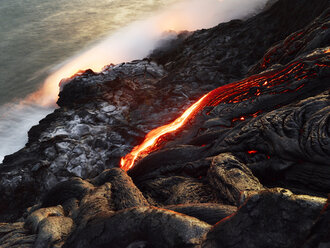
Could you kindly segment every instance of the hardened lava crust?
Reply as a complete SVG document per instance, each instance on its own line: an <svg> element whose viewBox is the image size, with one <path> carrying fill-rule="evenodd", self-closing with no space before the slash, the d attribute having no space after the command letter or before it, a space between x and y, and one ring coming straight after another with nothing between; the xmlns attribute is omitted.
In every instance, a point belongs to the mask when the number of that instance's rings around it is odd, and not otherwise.
<svg viewBox="0 0 330 248"><path fill-rule="evenodd" d="M277 0L260 13L245 20L234 20L208 29L182 33L163 46L156 49L145 59L114 65L108 65L99 73L88 70L61 81L58 108L29 130L29 141L24 148L6 157L0 167L0 247L53 247L76 248L94 247L135 248L163 247L286 248L319 248L330 247L330 31L330 4L328 0ZM147 134L152 130L175 121L200 98L198 105L178 128L157 138L150 149L139 154L129 170L119 162L136 147L142 144Z"/></svg>

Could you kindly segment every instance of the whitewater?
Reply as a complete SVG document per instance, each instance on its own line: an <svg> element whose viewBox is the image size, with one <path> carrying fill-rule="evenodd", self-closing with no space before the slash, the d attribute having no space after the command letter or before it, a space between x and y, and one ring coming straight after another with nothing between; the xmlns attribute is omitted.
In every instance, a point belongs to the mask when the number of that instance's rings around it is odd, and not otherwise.
<svg viewBox="0 0 330 248"><path fill-rule="evenodd" d="M104 66L111 63L119 63L144 58L164 39L173 38L173 31L178 32L184 30L192 31L198 29L211 27L219 23L239 18L244 18L260 11L265 5L268 0L174 0L158 1L154 0L144 1L130 0L125 2L117 0L90 1L86 0L61 1L29 0L25 1L13 0L2 0L0 4L0 142L0 164L5 155L13 153L23 147L27 141L27 133L30 128L55 109L59 91L58 85L61 79L70 77L80 70L91 69L97 72L101 71Z"/></svg>

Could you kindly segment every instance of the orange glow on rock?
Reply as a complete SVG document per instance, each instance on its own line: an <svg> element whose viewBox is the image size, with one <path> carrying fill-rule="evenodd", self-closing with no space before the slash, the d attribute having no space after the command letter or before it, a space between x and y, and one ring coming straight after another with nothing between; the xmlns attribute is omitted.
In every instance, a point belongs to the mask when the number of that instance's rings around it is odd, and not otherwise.
<svg viewBox="0 0 330 248"><path fill-rule="evenodd" d="M46 78L46 79L42 87L37 91L28 96L26 100L30 102L38 103L39 105L46 106L55 105L58 98L59 88L59 83L62 79L69 78L73 77L76 73L84 69L91 69L95 72L100 72L105 64L109 64L108 59L103 57L101 53L100 53L94 48L84 53L70 61Z"/></svg>
<svg viewBox="0 0 330 248"><path fill-rule="evenodd" d="M171 123L155 129L149 132L143 142L139 145L133 148L131 152L121 159L120 164L121 168L127 171L133 167L136 162L150 153L160 148L159 140L160 138L181 128L201 110L208 106L216 106L221 103L225 102L229 104L233 103L237 103L258 97L262 93L258 91L253 93L249 90L253 87L263 87L264 90L271 88L277 85L289 83L293 74L297 82L306 78L312 78L316 76L316 72L305 70L305 63L295 62L282 69L265 73L259 75L253 76L241 81L231 83L220 87L206 94L188 109L179 117ZM303 84L294 89L286 89L276 94L298 91L305 85ZM263 111L259 110L258 112L257 112L248 116L255 117ZM239 120L245 120L244 115L243 117L233 118ZM270 92L266 94L274 94L276 93ZM250 151L252 155L255 151Z"/></svg>
<svg viewBox="0 0 330 248"><path fill-rule="evenodd" d="M203 105L202 103L208 94L206 94L184 112L182 115L172 122L166 125L154 129L148 133L145 139L142 144L135 147L133 149L131 152L121 159L121 167L126 171L133 167L134 164L137 159L143 157L143 155L149 154L151 152L157 147L157 142L163 135L171 133L177 130L186 124L188 120L192 118L200 110Z"/></svg>

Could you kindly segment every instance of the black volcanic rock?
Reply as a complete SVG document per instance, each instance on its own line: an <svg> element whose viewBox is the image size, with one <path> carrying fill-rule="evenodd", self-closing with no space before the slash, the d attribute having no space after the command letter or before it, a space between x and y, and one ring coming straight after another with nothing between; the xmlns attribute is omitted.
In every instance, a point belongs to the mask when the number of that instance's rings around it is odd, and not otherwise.
<svg viewBox="0 0 330 248"><path fill-rule="evenodd" d="M223 23L210 29L196 31L186 39L178 44L176 49L159 49L154 51L149 57L162 65L169 73L164 80L164 83L173 82L184 82L190 85L195 82L204 84L205 85L210 84L218 86L243 78L249 70L265 53L274 43L279 42L298 30L305 27L329 7L329 0L318 0L317 5L314 1L306 0L299 1L277 1L271 8L260 14L245 21L238 20L234 20L227 23ZM315 33L320 32L324 23L322 21L309 30L311 36ZM316 40L322 38L323 42L314 46L314 48L327 46L327 36L323 35L317 35ZM328 19L329 15L325 14L321 20ZM308 42L311 42L310 37L304 36ZM287 63L295 57L288 57ZM329 32L323 29L323 32Z"/></svg>
<svg viewBox="0 0 330 248"><path fill-rule="evenodd" d="M116 214L108 216L102 216L102 218L96 218L84 229L78 233L73 233L64 247L73 247L96 247L140 247L136 244L142 244L142 247L192 247L198 244L202 238L209 230L211 226L195 218L186 216L181 214L152 207L141 207L139 208L132 208L119 211Z"/></svg>
<svg viewBox="0 0 330 248"><path fill-rule="evenodd" d="M237 208L233 206L220 204L208 203L202 203L198 204L183 204L164 206L165 209L167 209L190 216L194 217L212 225L216 224L219 221L233 214L237 211Z"/></svg>
<svg viewBox="0 0 330 248"><path fill-rule="evenodd" d="M314 50L320 47L324 47L328 45L330 38L330 10L326 9L323 13L310 24L307 26L293 33L269 49L259 63L252 67L249 72L251 75L259 73L277 64L285 64L298 57L304 54L309 53Z"/></svg>
<svg viewBox="0 0 330 248"><path fill-rule="evenodd" d="M79 178L71 178L70 180L59 183L45 194L42 200L43 204L42 207L47 207L54 206L59 204L63 205L66 201L67 200L73 198L79 200L81 200L86 194L94 189L94 186L87 182Z"/></svg>
<svg viewBox="0 0 330 248"><path fill-rule="evenodd" d="M140 191L134 184L131 178L127 174L124 170L117 168L112 168L114 169L106 170L101 173L96 180L99 185L101 180L101 186L106 182L110 183L111 185L112 202L111 203L115 211L133 207L138 207L149 206L149 204Z"/></svg>
<svg viewBox="0 0 330 248"><path fill-rule="evenodd" d="M147 59L109 66L99 73L88 70L62 81L58 108L29 131L29 141L23 149L6 157L0 169L0 220L7 223L0 224L0 247L259 247L329 247L329 207L326 202L330 189L330 134L330 80L329 1L280 0L263 12L245 21L236 20L205 30L180 34L178 39L154 51ZM160 139L156 150L137 161L133 168L126 172L118 167L120 158L141 142L147 133L154 128L172 121L201 96L210 90L202 109L180 129Z"/></svg>
<svg viewBox="0 0 330 248"><path fill-rule="evenodd" d="M21 222L18 222L14 223L1 223L0 226L0 235L1 245L3 248L18 247L32 248L34 245L37 235L35 234L31 234L28 230L23 227L25 223Z"/></svg>
<svg viewBox="0 0 330 248"><path fill-rule="evenodd" d="M330 219L330 209L329 204L330 200L328 197L328 201L323 210L317 221L314 225L311 230L311 232L306 241L302 247L304 248L313 247L321 248L322 247L329 247L330 245L330 231L329 227Z"/></svg>
<svg viewBox="0 0 330 248"><path fill-rule="evenodd" d="M212 163L209 169L208 174L209 179L212 186L216 189L216 193L225 201L232 205L238 205L240 199L240 195L242 191L257 191L263 189L263 187L260 183L258 179L254 176L249 168L244 164L239 162L235 157L230 154L221 154L213 158Z"/></svg>
<svg viewBox="0 0 330 248"><path fill-rule="evenodd" d="M244 204L238 209L237 213L217 223L207 235L206 239L203 243L202 247L218 248L223 247L227 248L236 247L271 247L275 248L296 247L301 247L303 238L306 237L314 222L319 215L326 202L325 199L300 195L295 195L284 189L276 188L271 190L263 191L248 198Z"/></svg>

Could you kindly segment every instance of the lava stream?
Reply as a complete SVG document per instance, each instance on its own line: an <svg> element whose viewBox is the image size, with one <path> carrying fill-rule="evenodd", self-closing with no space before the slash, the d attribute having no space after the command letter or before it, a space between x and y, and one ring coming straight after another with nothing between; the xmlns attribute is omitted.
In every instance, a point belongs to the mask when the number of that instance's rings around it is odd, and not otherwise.
<svg viewBox="0 0 330 248"><path fill-rule="evenodd" d="M164 135L173 132L181 127L198 112L203 105L202 103L208 94L206 94L184 112L182 115L172 122L166 125L154 129L147 134L145 139L141 145L134 147L132 151L123 158L121 160L121 167L126 171L133 167L134 163L135 163L136 159L142 155L150 153L157 144L157 140Z"/></svg>
<svg viewBox="0 0 330 248"><path fill-rule="evenodd" d="M299 90L306 85L302 82L299 86L295 85L296 88L292 88L291 83L300 81L307 78L312 78L316 76L316 71L307 69L305 63L298 61L290 64L283 69L281 69L253 76L241 81L231 83L220 87L206 94L190 107L178 118L171 123L157 128L149 132L143 142L139 145L133 148L131 152L121 159L121 168L127 171L133 167L136 162L145 156L159 148L159 138L160 138L181 128L201 110L208 106L216 106L221 103L237 103L251 99L252 100L261 95L270 94L277 94L286 93ZM274 86L280 86L281 91L271 90ZM327 66L328 68L329 65L321 63L321 64L316 63L315 65L319 67ZM251 116L256 117L261 110ZM324 52L329 54L329 48ZM287 87L282 87L281 85L287 85Z"/></svg>

